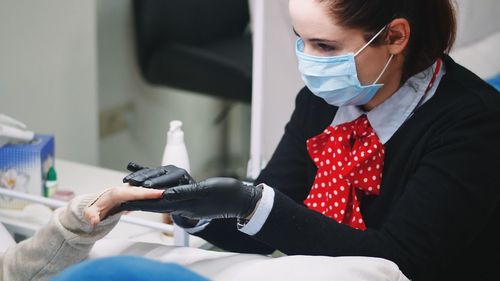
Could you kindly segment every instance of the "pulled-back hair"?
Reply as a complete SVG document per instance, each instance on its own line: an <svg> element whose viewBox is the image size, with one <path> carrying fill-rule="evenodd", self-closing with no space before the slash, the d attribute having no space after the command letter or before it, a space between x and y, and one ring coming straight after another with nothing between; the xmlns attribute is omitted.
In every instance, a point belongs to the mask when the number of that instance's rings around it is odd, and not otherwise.
<svg viewBox="0 0 500 281"><path fill-rule="evenodd" d="M456 23L455 8L450 0L316 0L327 5L328 9L335 18L336 23L344 27L360 29L365 32L365 38L367 42L376 32L396 18L404 18L408 20L411 29L409 41L405 54L405 63L403 67L403 82L413 75L427 68L434 63L436 59L442 56L450 51L454 43L456 35ZM373 44L381 44L386 38L386 30Z"/></svg>

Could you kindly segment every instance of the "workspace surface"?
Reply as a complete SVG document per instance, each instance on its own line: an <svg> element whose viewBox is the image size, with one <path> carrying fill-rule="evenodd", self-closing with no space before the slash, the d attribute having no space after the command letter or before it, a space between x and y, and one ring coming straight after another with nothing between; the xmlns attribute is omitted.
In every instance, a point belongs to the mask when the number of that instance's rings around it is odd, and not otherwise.
<svg viewBox="0 0 500 281"><path fill-rule="evenodd" d="M61 159L56 159L55 166L58 175L59 187L61 189L73 191L76 196L84 194L94 193L98 193L110 187L123 185L122 180L128 173L98 167ZM173 237L164 234L160 231L141 226L120 221L117 225L105 238L112 238L127 239L133 241L163 244L164 245L174 245ZM12 210L4 209L0 209L0 222L21 229L26 229L28 234L32 230L36 230L43 224L39 223L45 221L49 218L41 218L32 221L24 219L26 215L19 211L18 217ZM162 223L162 214L141 212L137 211L125 215L130 217L139 218L153 222ZM189 247L207 248L211 246L204 240L195 236L189 235ZM49 216L50 213L48 209L43 216Z"/></svg>

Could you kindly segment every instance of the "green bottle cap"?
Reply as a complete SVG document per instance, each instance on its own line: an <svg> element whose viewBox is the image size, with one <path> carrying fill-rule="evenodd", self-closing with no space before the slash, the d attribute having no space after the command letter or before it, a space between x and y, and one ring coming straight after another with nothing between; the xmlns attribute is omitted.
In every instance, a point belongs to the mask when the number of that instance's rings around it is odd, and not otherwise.
<svg viewBox="0 0 500 281"><path fill-rule="evenodd" d="M52 166L51 166L48 171L47 177L47 181L56 181L57 179L57 174L54 167Z"/></svg>
<svg viewBox="0 0 500 281"><path fill-rule="evenodd" d="M54 167L52 166L48 169L47 176L43 190L44 196L48 198L51 198L55 192L57 188L57 174Z"/></svg>

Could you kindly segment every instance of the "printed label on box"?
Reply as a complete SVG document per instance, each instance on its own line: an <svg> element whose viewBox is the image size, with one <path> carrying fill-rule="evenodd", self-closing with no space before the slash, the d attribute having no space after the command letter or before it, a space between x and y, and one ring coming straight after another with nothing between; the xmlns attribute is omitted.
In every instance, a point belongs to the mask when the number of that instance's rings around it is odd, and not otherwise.
<svg viewBox="0 0 500 281"><path fill-rule="evenodd" d="M32 142L25 144L8 144L0 148L0 188L5 188L16 191L39 196L44 196L44 185L47 173L50 167L54 165L55 153L54 137L50 135L37 134ZM6 197L0 195L0 208L11 208L20 209L27 205L29 202Z"/></svg>

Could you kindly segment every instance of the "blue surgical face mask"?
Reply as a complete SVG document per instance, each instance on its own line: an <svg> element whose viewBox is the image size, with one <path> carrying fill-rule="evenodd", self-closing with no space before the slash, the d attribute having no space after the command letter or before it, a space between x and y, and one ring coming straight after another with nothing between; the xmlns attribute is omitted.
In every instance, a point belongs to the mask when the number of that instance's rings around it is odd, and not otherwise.
<svg viewBox="0 0 500 281"><path fill-rule="evenodd" d="M394 55L391 55L377 79L370 85L363 86L359 81L356 68L355 57L360 53L380 35L385 28L384 27L365 45L355 54L351 53L343 55L327 57L323 57L308 55L303 52L304 48L304 44L303 40L299 38L296 42L296 53L298 60L298 66L303 80L312 93L324 99L327 103L335 106L356 105L363 105L369 102L383 85L377 83L386 70Z"/></svg>

